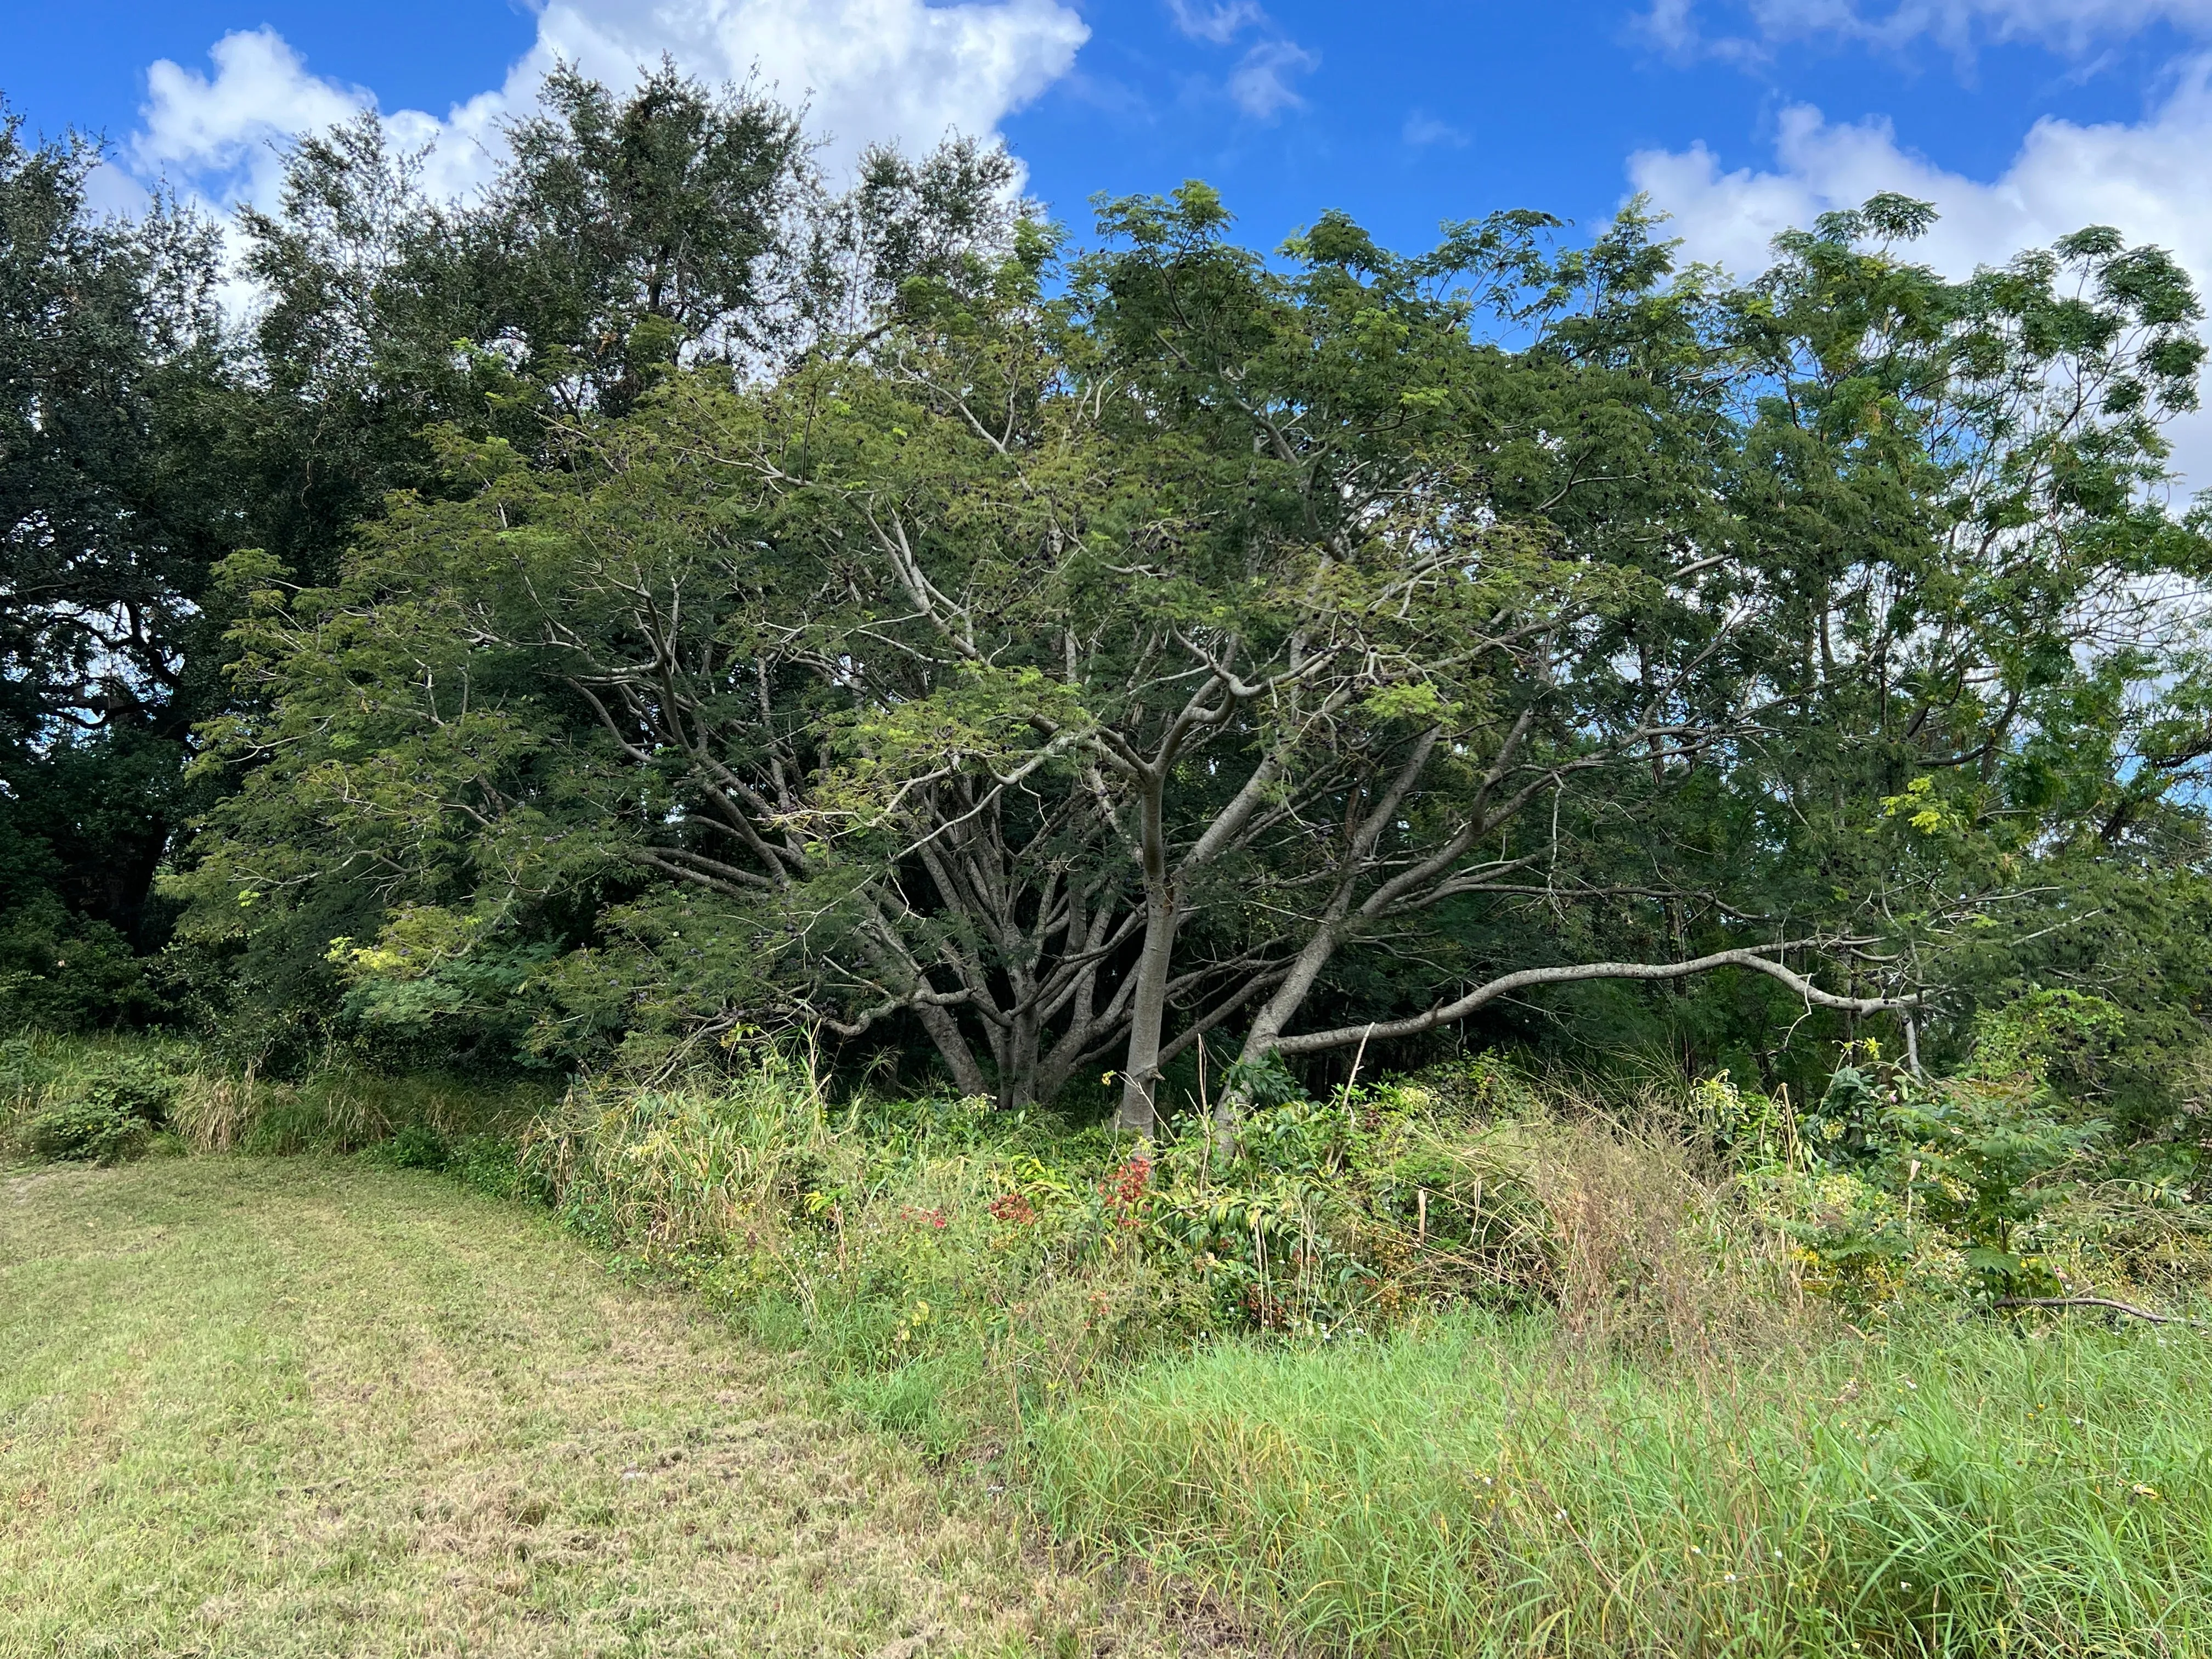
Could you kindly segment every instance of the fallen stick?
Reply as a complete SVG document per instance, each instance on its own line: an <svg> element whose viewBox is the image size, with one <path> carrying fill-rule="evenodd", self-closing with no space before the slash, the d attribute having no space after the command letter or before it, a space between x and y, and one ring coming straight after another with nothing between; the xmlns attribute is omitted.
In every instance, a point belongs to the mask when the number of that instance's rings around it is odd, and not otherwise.
<svg viewBox="0 0 2212 1659"><path fill-rule="evenodd" d="M2096 1307L2106 1308L2155 1323L2178 1322L2202 1328L2206 1322L2183 1316L2161 1314L2112 1298L2093 1296L2049 1297L2008 1297L1998 1298L1991 1304L1996 1307L2049 1307L2052 1308Z"/></svg>

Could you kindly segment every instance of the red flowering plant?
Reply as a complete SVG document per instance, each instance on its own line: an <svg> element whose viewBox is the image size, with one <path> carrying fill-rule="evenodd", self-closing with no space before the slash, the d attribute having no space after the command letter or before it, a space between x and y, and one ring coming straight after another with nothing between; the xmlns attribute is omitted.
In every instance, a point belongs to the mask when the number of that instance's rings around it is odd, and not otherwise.
<svg viewBox="0 0 2212 1659"><path fill-rule="evenodd" d="M1152 1158L1141 1151L1130 1157L1097 1185L1110 1224L1131 1229L1142 1224L1147 1211L1154 1167Z"/></svg>
<svg viewBox="0 0 2212 1659"><path fill-rule="evenodd" d="M992 1199L985 1208L992 1218L1002 1224L1018 1227L1025 1227L1034 1225L1038 1218L1036 1206L1025 1193L1015 1189Z"/></svg>

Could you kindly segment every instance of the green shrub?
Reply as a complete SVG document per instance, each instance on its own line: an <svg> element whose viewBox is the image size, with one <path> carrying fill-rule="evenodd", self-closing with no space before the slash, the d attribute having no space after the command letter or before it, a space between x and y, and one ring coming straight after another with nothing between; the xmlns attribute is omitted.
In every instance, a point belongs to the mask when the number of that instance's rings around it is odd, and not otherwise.
<svg viewBox="0 0 2212 1659"><path fill-rule="evenodd" d="M519 1140L506 1134L482 1133L449 1136L434 1124L418 1121L404 1124L389 1136L362 1151L362 1158L380 1167L428 1170L448 1175L471 1189L501 1199L544 1198L543 1193L526 1181Z"/></svg>
<svg viewBox="0 0 2212 1659"><path fill-rule="evenodd" d="M1794 1154L1757 1172L1802 1248L1812 1280L1858 1315L1929 1291L1984 1303L2063 1293L2096 1275L2108 1285L2132 1281L2162 1259L2167 1278L2185 1258L2205 1265L2203 1211L2189 1199L2195 1154L2180 1147L2114 1152L2104 1121L2057 1094L2046 1079L2060 1061L2078 1078L2094 1075L2094 1056L2118 1030L2118 1013L2093 997L2039 992L1983 1018L1973 1060L1956 1077L1930 1078L1885 1063L1869 1043L1839 1066Z"/></svg>
<svg viewBox="0 0 2212 1659"><path fill-rule="evenodd" d="M403 1125L387 1139L370 1149L376 1162L392 1168L442 1170L447 1167L453 1151L444 1134L433 1125L417 1122Z"/></svg>
<svg viewBox="0 0 2212 1659"><path fill-rule="evenodd" d="M34 1158L112 1164L143 1153L165 1123L180 1088L178 1054L158 1046L118 1042L18 1037L0 1047L0 1087L8 1092L13 1139L23 1152Z"/></svg>
<svg viewBox="0 0 2212 1659"><path fill-rule="evenodd" d="M143 1152L153 1132L149 1121L103 1094L96 1093L46 1108L27 1120L21 1136L26 1150L36 1157L57 1160L76 1160L111 1165Z"/></svg>
<svg viewBox="0 0 2212 1659"><path fill-rule="evenodd" d="M132 1024L157 1015L160 1002L148 981L144 964L122 934L108 924L74 915L49 893L41 893L24 906L0 913L0 1029L28 1027L54 1032L88 1031Z"/></svg>

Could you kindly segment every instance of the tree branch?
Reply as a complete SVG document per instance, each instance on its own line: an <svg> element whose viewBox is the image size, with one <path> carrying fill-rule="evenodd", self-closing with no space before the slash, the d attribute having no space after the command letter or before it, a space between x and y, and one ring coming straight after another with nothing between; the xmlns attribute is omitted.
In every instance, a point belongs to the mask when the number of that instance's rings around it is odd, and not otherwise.
<svg viewBox="0 0 2212 1659"><path fill-rule="evenodd" d="M1922 999L1918 993L1894 998L1852 998L1830 993L1763 953L1792 948L1789 944L1727 950L1676 963L1649 963L1602 962L1520 970L1492 980L1454 1001L1404 1019L1340 1027L1324 1031L1281 1037L1273 1045L1276 1051L1290 1054L1313 1053L1352 1044L1365 1038L1385 1039L1416 1035L1463 1018L1498 998L1530 988L1605 979L1671 980L1732 966L1749 969L1777 979L1814 1006L1856 1013L1902 1010L1918 1006Z"/></svg>

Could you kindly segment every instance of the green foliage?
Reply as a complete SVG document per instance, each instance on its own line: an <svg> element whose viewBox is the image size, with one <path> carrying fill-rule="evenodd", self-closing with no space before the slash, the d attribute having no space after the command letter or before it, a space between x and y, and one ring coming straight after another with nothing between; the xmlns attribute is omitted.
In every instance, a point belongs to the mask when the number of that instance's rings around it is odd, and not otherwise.
<svg viewBox="0 0 2212 1659"><path fill-rule="evenodd" d="M0 1042L0 1137L32 1158L114 1164L145 1152L157 1132L167 1127L182 1087L185 1052L141 1044L74 1043L49 1037L17 1037Z"/></svg>
<svg viewBox="0 0 2212 1659"><path fill-rule="evenodd" d="M1892 1115L1897 1141L1889 1154L1890 1164L1905 1162L1905 1194L1923 1205L1928 1220L1950 1235L1990 1293L2035 1293L2053 1286L2050 1275L2033 1261L2027 1237L2033 1224L2055 1200L2054 1180L2101 1138L2104 1124L2066 1122L2039 1104L2027 1090L1956 1085L1917 1097L1904 1092Z"/></svg>
<svg viewBox="0 0 2212 1659"><path fill-rule="evenodd" d="M1778 1320L1787 1269L1779 1233L1695 1174L1668 1140L1592 1119L1589 1103L1537 1090L1492 1061L1455 1068L1426 1084L1382 1085L1322 1103L1291 1099L1254 1115L1226 1154L1203 1122L1148 1146L955 1097L830 1103L808 1073L771 1057L721 1079L579 1091L526 1146L525 1170L569 1223L601 1244L693 1281L770 1342L805 1349L856 1407L939 1449L988 1430L1009 1434L1131 1359L1237 1333L1330 1341L1462 1304L1554 1310L1581 1340L1632 1352L1706 1352Z"/></svg>
<svg viewBox="0 0 2212 1659"><path fill-rule="evenodd" d="M215 299L216 228L166 197L132 218L95 212L85 192L102 146L76 131L33 144L20 116L0 100L0 544L7 547L8 576L0 595L0 1023L65 1028L128 1023L151 1011L127 958L161 943L167 917L149 897L156 863L190 808L178 781L193 722L207 714L220 688L200 653L220 633L204 610L209 572L234 533L227 469L209 430L230 381Z"/></svg>
<svg viewBox="0 0 2212 1659"><path fill-rule="evenodd" d="M1591 1355L1545 1319L1459 1314L1387 1337L1301 1348L1230 1340L1119 1375L1109 1389L1038 1425L1028 1467L1060 1528L1273 1615L1287 1635L1325 1650L1394 1655L1707 1653L1840 1659L1870 1652L1943 1656L2178 1655L2212 1651L2212 1501L2194 1401L2212 1382L2212 1346L2196 1334L2016 1333L1991 1326L1908 1328L1881 1341L1778 1347L1688 1368Z"/></svg>
<svg viewBox="0 0 2212 1659"><path fill-rule="evenodd" d="M365 1162L381 1168L420 1170L448 1175L471 1190L498 1199L544 1200L544 1190L532 1182L522 1162L519 1142L510 1117L504 1132L451 1133L434 1120L418 1119L402 1123L386 1138L372 1143L360 1154Z"/></svg>
<svg viewBox="0 0 2212 1659"><path fill-rule="evenodd" d="M1224 1086L1235 1109L1284 1095L1267 1060L1404 1042L1466 1019L1516 1026L1503 994L1795 938L1798 966L1862 996L1936 987L1917 1035L1939 1064L1960 1058L1982 1011L2112 969L2130 1037L2066 1090L2120 1085L2130 1133L2176 1108L2158 1064L2202 1039L2190 884L2203 866L2194 623L2161 611L2124 642L2100 618L2211 565L2200 528L2140 507L2163 453L2157 423L2193 396L2195 301L2166 256L2092 235L1956 284L1902 257L1925 213L1888 202L1783 240L1775 269L1742 290L1671 268L1637 212L1586 249L1560 249L1540 216L1497 215L1408 258L1331 216L1273 264L1231 242L1220 200L1201 186L1104 205L1091 250L1042 231L952 240L848 352L821 351L755 377L703 368L689 307L721 316L763 267L672 273L667 320L697 349L641 370L610 324L559 441L456 419L344 561L295 586L264 556L234 562L240 704L208 733L240 781L174 885L204 985L240 984L422 1064L602 1063L633 1042L669 1052L766 1022L934 1055L955 1092L1015 1109L1067 1098L1116 1051L1125 1124L1148 1123L1162 1077L1224 1018L1249 1022ZM584 187L633 123L682 147L763 110L708 107L658 82L626 106L574 84L512 186L514 214L605 212L608 248L683 195ZM1677 994L1614 997L1702 1075L1739 1057L1802 1092L1844 1023L1770 978L1736 973ZM982 175L951 156L941 173L871 163L886 251ZM585 284L619 311L652 288L632 247ZM2140 914L2117 934L2085 927L2109 899Z"/></svg>
<svg viewBox="0 0 2212 1659"><path fill-rule="evenodd" d="M2055 1074L2093 1081L2125 1030L2121 1012L2096 997L2063 991L2033 994L1981 1017L1972 1061L1954 1076L1936 1079L1883 1062L1871 1041L1835 1073L1817 1109L1744 1162L1806 1250L1808 1277L1858 1315L1932 1295L1984 1301L2081 1291L2098 1280L2112 1290L2182 1278L2206 1266L2185 1194L2198 1154L2186 1146L2134 1150L2112 1144L2112 1125L2051 1086Z"/></svg>
<svg viewBox="0 0 2212 1659"><path fill-rule="evenodd" d="M70 1032L133 1023L154 1012L159 1006L143 965L124 935L108 923L71 914L52 893L40 893L16 908L0 914L0 1029Z"/></svg>
<svg viewBox="0 0 2212 1659"><path fill-rule="evenodd" d="M524 1181L516 1152L523 1130L547 1107L548 1091L532 1080L500 1082L420 1074L396 1078L331 1063L296 1084L275 1081L229 1069L216 1052L194 1042L143 1037L69 1037L41 1035L6 1040L0 1047L0 1143L33 1156L115 1162L156 1146L281 1156L362 1152L385 1164L446 1170L496 1196L526 1196L537 1190Z"/></svg>
<svg viewBox="0 0 2212 1659"><path fill-rule="evenodd" d="M126 1101L100 1089L32 1114L25 1121L20 1133L24 1149L36 1158L111 1164L123 1162L144 1150L155 1125Z"/></svg>

